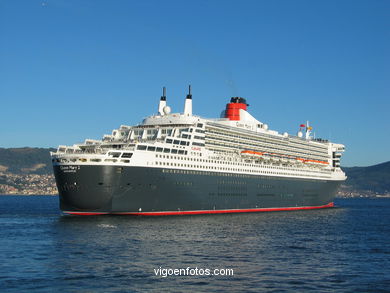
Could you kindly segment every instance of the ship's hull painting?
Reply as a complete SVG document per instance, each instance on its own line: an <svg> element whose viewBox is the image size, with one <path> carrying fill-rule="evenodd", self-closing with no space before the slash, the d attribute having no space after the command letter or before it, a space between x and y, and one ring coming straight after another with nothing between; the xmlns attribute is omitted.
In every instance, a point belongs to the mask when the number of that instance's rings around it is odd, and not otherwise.
<svg viewBox="0 0 390 293"><path fill-rule="evenodd" d="M54 165L54 171L60 198L60 207L63 212L74 214L119 214L154 215L192 214L292 210L328 207L333 206L332 202L338 187L342 181L308 179L240 174L233 174L204 171L195 171L163 168L125 167L105 165Z"/></svg>

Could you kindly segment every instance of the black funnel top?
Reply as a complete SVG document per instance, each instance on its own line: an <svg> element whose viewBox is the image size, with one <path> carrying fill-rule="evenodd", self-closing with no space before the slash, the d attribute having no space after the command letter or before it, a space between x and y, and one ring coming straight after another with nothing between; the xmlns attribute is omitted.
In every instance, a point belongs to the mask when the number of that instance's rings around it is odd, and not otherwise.
<svg viewBox="0 0 390 293"><path fill-rule="evenodd" d="M162 101L166 101L166 87L163 87L163 94L160 99Z"/></svg>
<svg viewBox="0 0 390 293"><path fill-rule="evenodd" d="M247 104L246 101L246 99L241 97L232 97L230 101L232 103L240 103Z"/></svg>
<svg viewBox="0 0 390 293"><path fill-rule="evenodd" d="M191 85L189 85L189 92L187 96L186 95L186 99L192 99L191 89Z"/></svg>

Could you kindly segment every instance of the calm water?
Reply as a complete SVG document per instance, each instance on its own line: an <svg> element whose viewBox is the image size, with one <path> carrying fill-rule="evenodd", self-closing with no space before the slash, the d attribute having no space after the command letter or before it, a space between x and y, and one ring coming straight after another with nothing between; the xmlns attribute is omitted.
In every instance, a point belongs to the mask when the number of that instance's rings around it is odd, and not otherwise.
<svg viewBox="0 0 390 293"><path fill-rule="evenodd" d="M390 199L348 199L335 201L339 208L314 211L282 212L271 213L162 217L157 218L118 216L85 217L63 216L58 212L58 197L0 196L0 292L48 292L55 291L76 292L193 291L198 291L309 292L390 292ZM170 269L213 269L218 268L233 269L234 276L156 276L153 269Z"/></svg>

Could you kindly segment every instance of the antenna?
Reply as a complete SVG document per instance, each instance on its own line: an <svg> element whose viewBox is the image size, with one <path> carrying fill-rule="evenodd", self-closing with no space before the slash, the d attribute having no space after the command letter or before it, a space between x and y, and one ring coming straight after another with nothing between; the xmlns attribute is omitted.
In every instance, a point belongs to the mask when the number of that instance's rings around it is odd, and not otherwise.
<svg viewBox="0 0 390 293"><path fill-rule="evenodd" d="M191 85L189 85L189 92L186 98L187 99L192 99L191 89Z"/></svg>
<svg viewBox="0 0 390 293"><path fill-rule="evenodd" d="M166 101L166 88L164 85L163 90L163 95L162 95L160 100L165 101Z"/></svg>
<svg viewBox="0 0 390 293"><path fill-rule="evenodd" d="M160 99L158 109L158 115L159 113L162 117L165 113L164 114L164 109L167 105L166 104L166 88L164 85L163 90L163 94Z"/></svg>

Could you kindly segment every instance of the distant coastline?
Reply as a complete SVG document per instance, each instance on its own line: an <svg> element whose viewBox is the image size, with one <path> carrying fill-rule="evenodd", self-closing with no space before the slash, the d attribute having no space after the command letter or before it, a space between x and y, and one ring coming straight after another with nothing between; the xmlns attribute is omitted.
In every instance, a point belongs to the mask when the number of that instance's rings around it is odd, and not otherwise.
<svg viewBox="0 0 390 293"><path fill-rule="evenodd" d="M38 196L46 196L51 197L58 196L58 193L54 194L0 194L0 198L2 196L33 196L31 197Z"/></svg>
<svg viewBox="0 0 390 293"><path fill-rule="evenodd" d="M53 174L17 174L0 172L0 195L5 195L57 195L58 193Z"/></svg>

